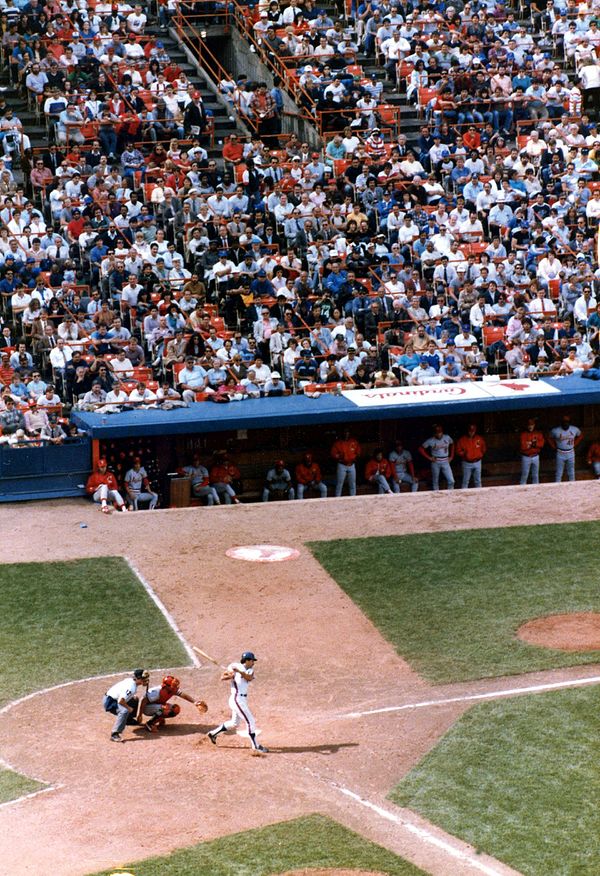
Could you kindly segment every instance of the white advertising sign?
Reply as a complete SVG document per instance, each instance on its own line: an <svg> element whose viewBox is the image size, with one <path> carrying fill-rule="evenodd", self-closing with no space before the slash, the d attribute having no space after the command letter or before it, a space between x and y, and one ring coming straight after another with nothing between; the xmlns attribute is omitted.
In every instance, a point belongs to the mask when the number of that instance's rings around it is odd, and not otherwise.
<svg viewBox="0 0 600 876"><path fill-rule="evenodd" d="M486 382L482 385L485 392L496 398L511 397L527 395L545 395L559 393L560 391L557 387L541 381L535 381L528 379L519 379L515 378L509 380L493 382Z"/></svg>
<svg viewBox="0 0 600 876"><path fill-rule="evenodd" d="M480 384L466 383L451 383L419 386L393 387L385 387L365 390L345 391L341 394L359 407L376 407L388 405L417 404L468 401L487 398L487 394L483 391Z"/></svg>
<svg viewBox="0 0 600 876"><path fill-rule="evenodd" d="M417 386L385 387L365 390L343 391L342 395L358 407L376 407L394 405L407 405L470 401L491 398L500 398L547 395L561 392L558 388L547 383L525 379L516 379L512 380L440 384Z"/></svg>

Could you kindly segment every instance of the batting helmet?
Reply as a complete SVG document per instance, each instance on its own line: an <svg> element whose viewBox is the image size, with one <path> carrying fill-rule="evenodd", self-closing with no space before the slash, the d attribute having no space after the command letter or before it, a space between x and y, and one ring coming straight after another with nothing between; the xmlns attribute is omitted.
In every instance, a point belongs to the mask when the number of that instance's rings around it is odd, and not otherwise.
<svg viewBox="0 0 600 876"><path fill-rule="evenodd" d="M137 669L133 671L133 676L136 680L141 681L145 684L147 684L149 680L149 671L142 669Z"/></svg>
<svg viewBox="0 0 600 876"><path fill-rule="evenodd" d="M254 661L258 660L257 659L254 653L249 651L247 651L242 654L240 663L243 663L249 660Z"/></svg>
<svg viewBox="0 0 600 876"><path fill-rule="evenodd" d="M168 688L174 692L179 691L180 683L179 679L171 675L166 675L162 680L162 685Z"/></svg>

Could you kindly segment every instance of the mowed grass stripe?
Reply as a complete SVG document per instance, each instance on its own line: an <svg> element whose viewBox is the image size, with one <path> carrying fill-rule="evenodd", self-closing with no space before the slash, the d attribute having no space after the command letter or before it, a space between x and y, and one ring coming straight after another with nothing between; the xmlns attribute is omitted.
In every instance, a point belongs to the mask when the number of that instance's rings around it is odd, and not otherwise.
<svg viewBox="0 0 600 876"><path fill-rule="evenodd" d="M555 692L478 705L469 711L390 795L393 801L421 813L431 821L528 876L599 876L600 860L598 801L600 794L600 771L597 766L600 701L600 686L592 689Z"/></svg>
<svg viewBox="0 0 600 876"><path fill-rule="evenodd" d="M318 560L414 669L436 684L598 662L600 651L568 653L529 646L515 637L516 631L527 620L547 614L600 610L599 570L597 554L600 523L582 523L444 532L402 536L316 542L308 545Z"/></svg>
<svg viewBox="0 0 600 876"><path fill-rule="evenodd" d="M177 851L168 856L149 859L125 866L136 876L198 876L203 873L212 876L267 876L301 868L350 868L377 871L394 876L419 876L423 871L389 851L368 841L329 818L313 815L251 831L236 834ZM111 876L115 868L104 871L97 876Z"/></svg>
<svg viewBox="0 0 600 876"><path fill-rule="evenodd" d="M129 671L137 666L166 667L189 664L189 660L181 644L124 560L118 556L63 562L10 564L0 565L0 590L2 609L0 616L0 705L34 691L70 680L113 672Z"/></svg>

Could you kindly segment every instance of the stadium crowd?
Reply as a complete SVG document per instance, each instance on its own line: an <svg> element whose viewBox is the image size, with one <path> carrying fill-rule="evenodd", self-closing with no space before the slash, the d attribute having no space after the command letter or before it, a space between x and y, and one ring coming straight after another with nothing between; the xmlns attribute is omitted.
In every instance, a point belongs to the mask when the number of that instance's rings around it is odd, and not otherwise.
<svg viewBox="0 0 600 876"><path fill-rule="evenodd" d="M600 321L595 235L600 211L600 136L596 122L600 85L594 3L532 1L517 10L497 2L364 2L332 17L309 0L248 7L248 33L269 59L290 59L288 80L276 79L274 85L224 77L218 88L253 133L232 133L214 158L211 121L197 87L169 57L163 41L145 30L157 22L165 33L178 6L171 1L155 10L139 4L5 0L0 8L3 61L13 83L45 122L48 146L35 149L7 97L0 97L0 293L2 304L0 424L5 438L17 433L62 442L68 429L59 422L65 404L110 412L133 406L175 406L354 388L477 380L491 373L530 377L578 374L598 380ZM286 133L282 89L294 87L324 135L321 149ZM422 113L419 135L411 138L384 111L384 77ZM359 62L379 65L379 72L365 77Z"/></svg>

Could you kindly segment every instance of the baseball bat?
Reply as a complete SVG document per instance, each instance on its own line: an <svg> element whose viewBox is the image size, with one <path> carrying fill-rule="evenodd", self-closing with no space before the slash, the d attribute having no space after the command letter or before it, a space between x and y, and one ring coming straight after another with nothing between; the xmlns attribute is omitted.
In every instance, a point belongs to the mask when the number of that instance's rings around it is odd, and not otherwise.
<svg viewBox="0 0 600 876"><path fill-rule="evenodd" d="M203 657L222 669L226 670L228 668L220 663L214 658L196 646L192 645L193 650Z"/></svg>

